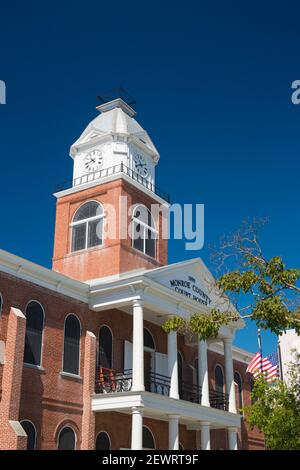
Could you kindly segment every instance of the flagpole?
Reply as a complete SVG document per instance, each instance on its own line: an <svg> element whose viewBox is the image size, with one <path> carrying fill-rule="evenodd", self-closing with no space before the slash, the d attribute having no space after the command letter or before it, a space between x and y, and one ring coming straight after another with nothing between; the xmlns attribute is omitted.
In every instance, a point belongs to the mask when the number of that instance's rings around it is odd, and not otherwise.
<svg viewBox="0 0 300 470"><path fill-rule="evenodd" d="M283 380L283 376L282 363L281 348L280 343L280 339L278 338L277 348L278 358L279 369L280 379Z"/></svg>
<svg viewBox="0 0 300 470"><path fill-rule="evenodd" d="M258 342L258 344L260 356L260 363L261 375L263 371L263 365L262 348L261 334L261 330L259 327L257 330Z"/></svg>

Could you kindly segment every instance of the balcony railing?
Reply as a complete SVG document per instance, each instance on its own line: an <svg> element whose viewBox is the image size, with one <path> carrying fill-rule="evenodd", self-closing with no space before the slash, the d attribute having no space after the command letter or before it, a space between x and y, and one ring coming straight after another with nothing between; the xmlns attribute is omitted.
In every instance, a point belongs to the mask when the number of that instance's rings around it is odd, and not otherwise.
<svg viewBox="0 0 300 470"><path fill-rule="evenodd" d="M201 403L201 387L198 386L184 381L181 381L179 385L179 393L180 399L187 401L189 401L195 403Z"/></svg>
<svg viewBox="0 0 300 470"><path fill-rule="evenodd" d="M132 389L132 370L130 369L118 372L112 369L98 368L96 376L96 381L95 392L101 394L110 393L127 392ZM169 396L170 390L170 377L156 373L150 372L146 378L145 383L145 389L150 392L166 396ZM180 399L195 403L201 403L201 388L196 385L183 381L182 381L179 386ZM210 390L209 393L211 407L226 411L228 411L228 395L214 390Z"/></svg>
<svg viewBox="0 0 300 470"><path fill-rule="evenodd" d="M97 370L96 377L96 383L95 392L101 394L105 393L122 392L127 392L131 390L132 386L132 370L125 370L122 372L117 372L110 369L105 368L101 368Z"/></svg>
<svg viewBox="0 0 300 470"><path fill-rule="evenodd" d="M84 184L88 184L105 178L119 174L126 174L128 177L137 182L170 204L170 198L168 194L161 190L156 186L148 180L140 175L139 174L122 163L111 167L105 168L99 170L82 176L71 180L66 181L56 186L55 192L59 192L68 189L72 187L76 187Z"/></svg>
<svg viewBox="0 0 300 470"><path fill-rule="evenodd" d="M169 396L170 390L170 378L166 376L156 373L150 372L149 376L147 377L146 378L145 383L145 387L146 391L151 391L152 393L156 393L162 395Z"/></svg>
<svg viewBox="0 0 300 470"><path fill-rule="evenodd" d="M229 402L228 398L228 394L223 393L215 390L210 390L209 393L210 405L215 408L226 411L228 411L228 406Z"/></svg>

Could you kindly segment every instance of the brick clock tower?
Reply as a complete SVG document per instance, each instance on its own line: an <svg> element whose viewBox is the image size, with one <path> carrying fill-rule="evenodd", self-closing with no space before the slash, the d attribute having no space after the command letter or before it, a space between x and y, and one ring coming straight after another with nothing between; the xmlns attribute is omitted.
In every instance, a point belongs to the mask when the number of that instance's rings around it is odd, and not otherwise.
<svg viewBox="0 0 300 470"><path fill-rule="evenodd" d="M100 113L86 128L77 141L71 146L70 155L74 162L73 181L69 188L63 188L55 195L57 199L55 236L53 262L53 270L78 280L85 281L116 275L133 270L154 268L167 264L167 240L161 236L169 203L168 197L155 187L155 169L159 159L159 155L149 135L135 120L136 113L132 104L126 97L122 96L109 101L105 101L96 108ZM155 213L150 206L159 204L164 210Z"/></svg>

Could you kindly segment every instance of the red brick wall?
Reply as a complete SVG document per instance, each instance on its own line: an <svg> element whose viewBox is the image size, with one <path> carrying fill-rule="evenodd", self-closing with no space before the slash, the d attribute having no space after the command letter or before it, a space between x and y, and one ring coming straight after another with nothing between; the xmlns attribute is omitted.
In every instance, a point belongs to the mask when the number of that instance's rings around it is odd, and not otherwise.
<svg viewBox="0 0 300 470"><path fill-rule="evenodd" d="M157 242L157 255L156 260L132 248L132 241L130 237L120 240L119 229L119 224L117 224L117 239L114 240L104 236L104 246L71 253L71 233L70 224L77 209L84 203L90 200L99 201L104 207L106 213L105 221L109 225L112 217L105 208L107 204L113 205L118 216L120 207L120 196L127 196L128 208L134 204L140 203L149 208L156 202L131 185L121 179L91 188L60 198L57 202L55 236L53 263L53 270L63 273L72 278L80 280L88 280L107 276L143 267L151 269L168 263L167 240L161 238L162 214L156 222L160 229L159 232L160 236ZM128 215L126 229L132 219Z"/></svg>
<svg viewBox="0 0 300 470"><path fill-rule="evenodd" d="M0 329L0 340L5 341L8 350L9 341L14 345L16 337L19 345L24 346L14 326L9 328L10 308L15 307L25 313L26 306L30 300L38 300L45 310L45 325L43 338L42 365L40 369L23 366L23 351L16 363L20 369L15 376L20 379L21 396L17 419L30 419L36 427L38 436L37 445L39 449L55 449L57 445L57 435L65 424L71 425L77 433L77 448L91 448L95 440L91 430L87 438L86 429L93 429L93 416L90 412L90 397L87 391L94 387L93 372L95 361L94 349L98 347L98 338L100 325L108 325L113 333L113 367L118 370L123 368L123 352L125 339L132 341L132 316L118 310L99 312L90 311L85 304L6 274L0 273L0 291L4 300ZM75 313L80 320L82 327L80 366L80 378L72 378L61 375L65 317L70 313ZM112 413L98 413L96 416L95 435L102 429L109 425L113 447L129 447L130 416L119 414L116 422ZM183 358L183 379L192 382L193 374L190 364L194 365L194 361L197 356L197 349L185 344L184 338L180 336L178 340L178 346ZM167 423L145 419L158 441L159 448L167 448ZM167 353L167 336L158 325L145 322L145 326L151 331L158 352ZM243 424L242 431L243 442L239 447L246 448L262 448L261 436L255 431L249 433ZM185 429L181 425L180 440L185 449L196 448L196 433ZM240 372L244 385L244 403L248 404L250 397L250 383L245 373L246 364L235 362L234 368ZM212 448L227 448L227 438L225 430L212 431ZM208 356L211 385L213 386L214 365L218 363L223 364L223 356L209 352ZM7 396L7 385L3 380L3 365L0 365L0 388L3 397ZM122 421L129 422L126 428L119 425ZM91 335L87 335L88 330L96 336L93 340ZM81 437L82 429L85 429L83 440Z"/></svg>

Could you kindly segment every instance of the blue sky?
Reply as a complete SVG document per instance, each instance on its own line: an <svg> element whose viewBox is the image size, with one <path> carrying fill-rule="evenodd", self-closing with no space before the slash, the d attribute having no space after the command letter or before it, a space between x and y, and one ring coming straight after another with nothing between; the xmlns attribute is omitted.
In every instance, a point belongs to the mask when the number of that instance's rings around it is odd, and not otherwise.
<svg viewBox="0 0 300 470"><path fill-rule="evenodd" d="M95 116L96 96L118 85L124 86L137 100L138 120L149 132L160 152L161 158L157 171L157 184L170 195L174 203L205 203L205 248L199 252L185 252L183 242L170 242L170 263L199 255L210 266L208 245L218 243L219 237L237 228L245 217L269 216L271 222L261 235L268 257L279 253L290 266L300 266L299 233L300 226L299 199L300 106L293 105L290 98L292 80L300 79L299 60L300 31L299 26L300 4L292 1L287 5L274 1L216 1L187 2L177 6L176 2L115 2L111 8L101 1L43 3L28 1L1 4L0 53L0 79L5 80L7 88L7 105L0 106L1 216L0 247L46 266L51 267L54 228L55 200L52 195L55 185L72 177L72 160L68 155L69 147L90 120ZM236 344L254 351L258 348L254 329L252 325L238 334ZM263 344L265 353L272 352L276 339L264 333Z"/></svg>

